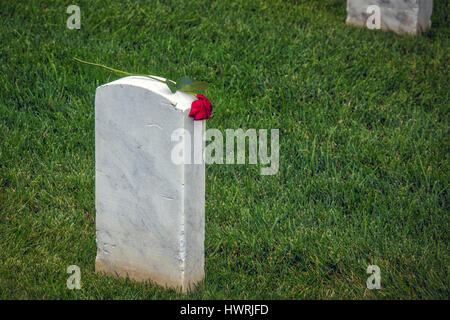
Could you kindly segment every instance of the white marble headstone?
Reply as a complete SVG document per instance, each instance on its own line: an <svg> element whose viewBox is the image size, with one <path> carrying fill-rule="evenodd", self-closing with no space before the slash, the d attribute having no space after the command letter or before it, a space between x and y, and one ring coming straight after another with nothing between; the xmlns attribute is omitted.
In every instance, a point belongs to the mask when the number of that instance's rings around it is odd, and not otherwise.
<svg viewBox="0 0 450 320"><path fill-rule="evenodd" d="M432 0L347 0L347 23L358 26L367 26L367 20L372 13L367 11L370 6L378 6L380 10L381 29L393 31L399 34L407 34L416 35L426 31L431 27Z"/></svg>
<svg viewBox="0 0 450 320"><path fill-rule="evenodd" d="M164 83L145 77L126 77L98 87L95 96L96 220L97 254L95 271L142 281L151 280L161 285L186 291L204 278L204 219L205 197L205 164L175 164L171 159L172 146L171 135L175 129L184 128L194 137L194 121L188 115L194 96L179 91L173 94ZM195 122L202 127L201 134L204 135L205 120Z"/></svg>

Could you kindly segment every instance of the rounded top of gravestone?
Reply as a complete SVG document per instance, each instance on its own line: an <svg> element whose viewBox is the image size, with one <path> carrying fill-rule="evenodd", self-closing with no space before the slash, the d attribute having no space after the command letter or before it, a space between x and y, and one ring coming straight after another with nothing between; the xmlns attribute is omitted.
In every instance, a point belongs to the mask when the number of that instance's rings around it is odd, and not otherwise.
<svg viewBox="0 0 450 320"><path fill-rule="evenodd" d="M122 85L126 85L143 88L151 92L159 95L165 98L170 101L173 106L177 109L184 111L190 109L192 102L198 98L190 94L180 91L172 93L167 85L168 84L163 83L151 78L143 76L129 76L111 82L101 86L99 88L107 86ZM155 76L151 76L166 82L166 79L161 77Z"/></svg>

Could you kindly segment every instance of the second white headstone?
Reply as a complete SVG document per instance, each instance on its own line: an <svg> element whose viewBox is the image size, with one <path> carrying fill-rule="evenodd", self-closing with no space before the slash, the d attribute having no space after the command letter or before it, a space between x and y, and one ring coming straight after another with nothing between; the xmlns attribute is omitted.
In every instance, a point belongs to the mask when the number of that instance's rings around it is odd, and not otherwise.
<svg viewBox="0 0 450 320"><path fill-rule="evenodd" d="M369 19L372 20L372 18L380 20L380 28L384 30L389 30L401 34L406 34L417 35L428 30L431 26L431 19L433 2L432 0L347 0L347 24L359 26L366 26ZM380 15L376 18L374 15Z"/></svg>

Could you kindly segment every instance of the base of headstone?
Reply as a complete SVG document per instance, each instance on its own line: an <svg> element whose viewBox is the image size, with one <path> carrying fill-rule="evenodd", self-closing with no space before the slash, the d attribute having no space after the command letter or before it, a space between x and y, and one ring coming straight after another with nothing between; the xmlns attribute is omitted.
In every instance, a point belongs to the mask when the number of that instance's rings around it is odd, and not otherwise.
<svg viewBox="0 0 450 320"><path fill-rule="evenodd" d="M427 31L431 26L432 0L347 0L347 16L346 23L357 26L366 26L368 18L371 14L367 12L368 7L375 5L380 8L381 28L386 31L392 31L398 34L404 34L417 35Z"/></svg>

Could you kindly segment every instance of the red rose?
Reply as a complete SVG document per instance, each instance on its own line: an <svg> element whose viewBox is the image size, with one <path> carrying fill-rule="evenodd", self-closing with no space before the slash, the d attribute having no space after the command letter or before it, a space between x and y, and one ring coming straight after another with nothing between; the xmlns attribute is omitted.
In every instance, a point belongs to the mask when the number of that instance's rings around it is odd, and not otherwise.
<svg viewBox="0 0 450 320"><path fill-rule="evenodd" d="M207 98L200 94L197 94L197 96L198 100L193 101L191 105L191 109L189 115L190 117L194 117L194 120L198 120L209 119L211 115L212 111L212 107L211 103Z"/></svg>

